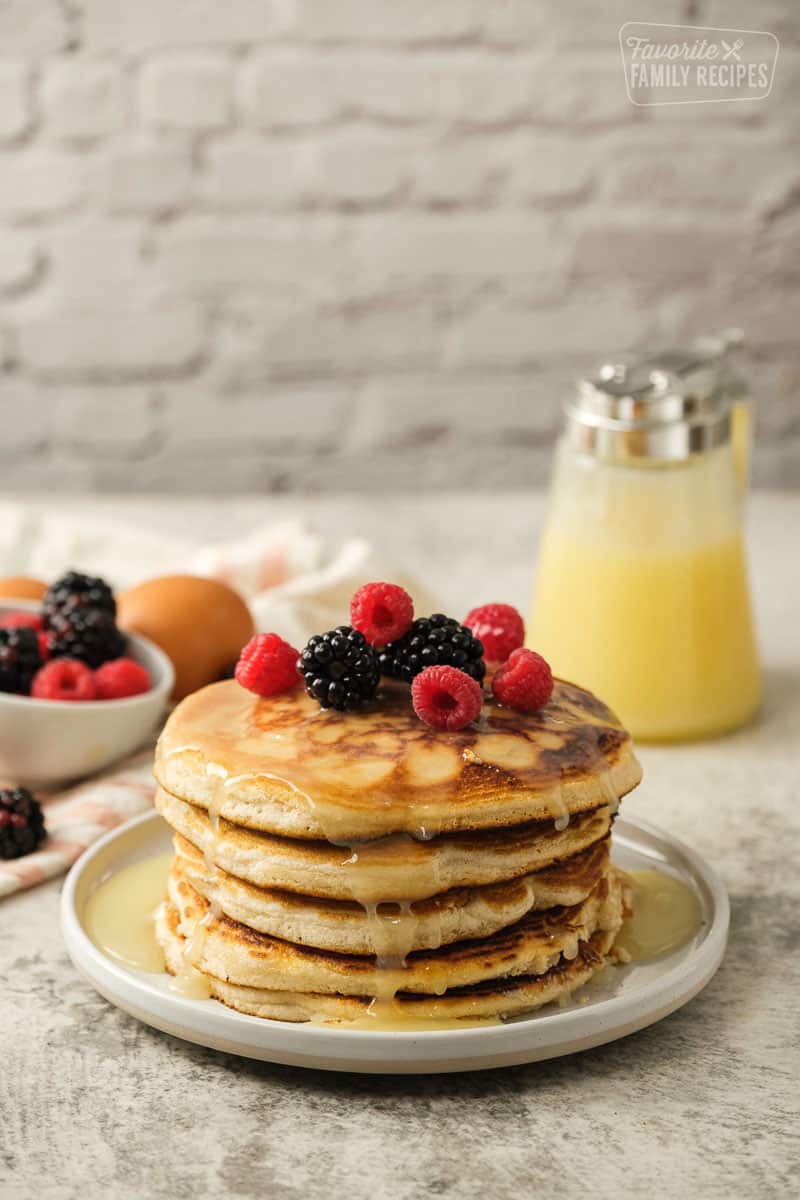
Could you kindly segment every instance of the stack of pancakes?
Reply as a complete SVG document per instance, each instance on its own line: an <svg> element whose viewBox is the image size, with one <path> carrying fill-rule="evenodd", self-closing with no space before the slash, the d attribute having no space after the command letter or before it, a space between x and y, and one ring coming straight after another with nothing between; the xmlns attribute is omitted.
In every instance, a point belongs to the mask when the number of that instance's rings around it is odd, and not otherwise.
<svg viewBox="0 0 800 1200"><path fill-rule="evenodd" d="M415 1022L508 1017L568 995L604 966L631 901L625 878L609 864L610 829L619 799L642 777L628 735L604 703L572 684L557 680L551 701L539 713L520 713L487 700L478 723L455 732L434 731L414 715L407 686L387 683L367 710L349 715L327 710L298 690L262 700L228 680L197 692L179 704L164 729L156 755L157 807L177 835L167 899L158 916L157 931L170 972L200 971L214 997L244 1013L292 1021L356 1021L369 1012Z"/></svg>

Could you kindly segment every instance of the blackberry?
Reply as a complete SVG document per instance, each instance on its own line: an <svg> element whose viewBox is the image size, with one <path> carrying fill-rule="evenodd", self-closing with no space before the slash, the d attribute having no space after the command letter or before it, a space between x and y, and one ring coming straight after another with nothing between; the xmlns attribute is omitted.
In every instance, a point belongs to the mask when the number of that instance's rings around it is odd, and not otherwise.
<svg viewBox="0 0 800 1200"><path fill-rule="evenodd" d="M31 852L41 843L45 836L45 826L41 808L35 797L25 788L0 789L0 859L14 859Z"/></svg>
<svg viewBox="0 0 800 1200"><path fill-rule="evenodd" d="M42 611L46 626L57 613L66 613L78 609L96 609L110 614L112 618L116 618L116 604L111 588L102 578L89 576L76 571L69 571L53 583L46 592L42 602Z"/></svg>
<svg viewBox="0 0 800 1200"><path fill-rule="evenodd" d="M374 697L380 678L376 656L362 633L344 624L323 634L314 635L309 641L298 659L297 666L303 677L308 694L317 699L323 708L331 707L339 711L354 710Z"/></svg>
<svg viewBox="0 0 800 1200"><path fill-rule="evenodd" d="M447 665L460 669L480 684L486 672L482 643L472 635L470 629L444 614L437 613L427 618L417 618L404 636L386 646L378 653L378 662L381 673L410 683L426 666Z"/></svg>
<svg viewBox="0 0 800 1200"><path fill-rule="evenodd" d="M52 658L66 657L79 660L94 669L109 660L121 657L126 653L126 639L116 625L113 614L101 609L74 608L69 610L54 613L48 621L50 654Z"/></svg>
<svg viewBox="0 0 800 1200"><path fill-rule="evenodd" d="M42 665L42 658L36 631L29 627L18 627L0 628L0 692L29 693L33 677Z"/></svg>

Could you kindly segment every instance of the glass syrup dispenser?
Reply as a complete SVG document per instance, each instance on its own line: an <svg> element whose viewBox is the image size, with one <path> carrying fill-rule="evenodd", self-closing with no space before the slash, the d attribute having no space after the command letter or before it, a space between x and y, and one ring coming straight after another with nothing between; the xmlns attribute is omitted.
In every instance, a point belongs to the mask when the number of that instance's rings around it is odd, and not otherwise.
<svg viewBox="0 0 800 1200"><path fill-rule="evenodd" d="M742 339L736 331L627 363L608 363L595 378L583 380L566 408L566 427L557 449L548 513L541 543L529 643L550 661L554 673L597 692L641 741L673 741L714 736L738 727L754 715L761 697L761 678L752 620L742 524L743 497L748 482L749 410L747 383L727 362L727 352Z"/></svg>

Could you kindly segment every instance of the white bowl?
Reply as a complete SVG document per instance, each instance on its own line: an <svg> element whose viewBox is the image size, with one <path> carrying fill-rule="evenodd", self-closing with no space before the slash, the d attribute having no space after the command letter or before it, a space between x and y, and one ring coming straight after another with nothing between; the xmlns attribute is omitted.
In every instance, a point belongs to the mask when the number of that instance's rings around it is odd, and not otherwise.
<svg viewBox="0 0 800 1200"><path fill-rule="evenodd" d="M100 701L49 701L0 692L0 783L31 787L55 787L97 771L139 748L156 729L163 715L174 684L174 670L168 657L150 641L138 635L128 634L128 654L148 670L153 686L145 693L123 699ZM37 612L37 604L14 602L0 602L0 616L23 610Z"/></svg>

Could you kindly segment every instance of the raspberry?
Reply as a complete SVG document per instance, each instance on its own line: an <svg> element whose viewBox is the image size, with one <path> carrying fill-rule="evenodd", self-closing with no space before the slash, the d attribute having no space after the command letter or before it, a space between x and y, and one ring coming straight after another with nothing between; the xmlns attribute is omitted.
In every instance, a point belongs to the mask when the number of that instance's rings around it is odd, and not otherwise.
<svg viewBox="0 0 800 1200"><path fill-rule="evenodd" d="M19 611L6 614L0 620L0 627L5 628L13 628L28 627L38 632L42 630L44 626L42 617L37 613Z"/></svg>
<svg viewBox="0 0 800 1200"><path fill-rule="evenodd" d="M41 843L45 836L44 819L40 805L36 798L25 788L0 788L0 859L8 860L20 857L33 851Z"/></svg>
<svg viewBox="0 0 800 1200"><path fill-rule="evenodd" d="M67 701L88 701L96 699L96 690L93 672L82 662L66 658L49 661L35 674L31 687L31 696L37 699Z"/></svg>
<svg viewBox="0 0 800 1200"><path fill-rule="evenodd" d="M350 604L351 626L363 634L370 645L380 647L403 636L411 626L413 618L413 603L408 593L398 585L382 582L373 582L363 586L354 593Z"/></svg>
<svg viewBox="0 0 800 1200"><path fill-rule="evenodd" d="M512 652L523 645L525 633L523 620L518 611L511 605L499 603L491 603L472 609L464 620L464 625L471 629L474 636L480 640L484 648L484 658L494 662L505 662Z"/></svg>
<svg viewBox="0 0 800 1200"><path fill-rule="evenodd" d="M264 697L276 694L295 686L300 681L300 674L297 667L298 651L274 633L263 633L252 637L242 650L235 669L235 678L242 686L260 696Z"/></svg>
<svg viewBox="0 0 800 1200"><path fill-rule="evenodd" d="M94 677L97 699L110 700L128 697L143 693L150 689L151 683L149 674L143 666L129 657L123 657L106 662L94 672Z"/></svg>
<svg viewBox="0 0 800 1200"><path fill-rule="evenodd" d="M492 690L496 699L512 708L523 711L534 711L543 707L550 699L553 689L553 680L550 667L544 658L531 650L520 648L512 652L507 662L500 667L492 680Z"/></svg>
<svg viewBox="0 0 800 1200"><path fill-rule="evenodd" d="M416 714L431 727L452 731L462 728L477 718L482 708L483 694L480 685L463 671L451 666L432 666L424 669L415 677L411 685L412 702Z"/></svg>

